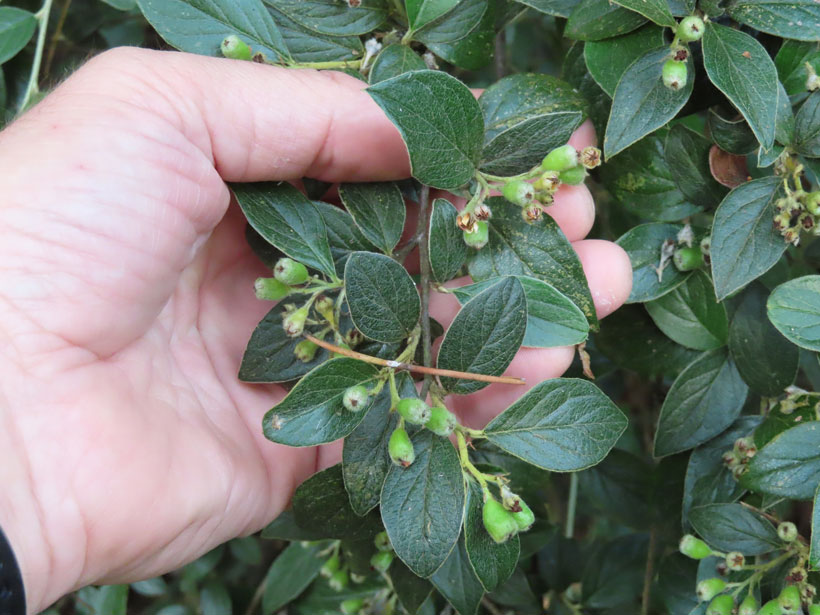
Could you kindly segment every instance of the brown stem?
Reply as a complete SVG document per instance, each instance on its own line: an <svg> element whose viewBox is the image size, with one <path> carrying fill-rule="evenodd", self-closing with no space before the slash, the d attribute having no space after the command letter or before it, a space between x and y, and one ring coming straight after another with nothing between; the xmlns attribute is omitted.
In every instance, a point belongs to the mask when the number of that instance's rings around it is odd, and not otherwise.
<svg viewBox="0 0 820 615"><path fill-rule="evenodd" d="M72 0L67 0L65 1L54 32L52 36L44 67L44 78L49 76L59 40L62 35L62 31L66 21L71 3Z"/></svg>
<svg viewBox="0 0 820 615"><path fill-rule="evenodd" d="M395 369L401 369L417 373L493 383L521 385L525 384L524 379L512 377L484 375L416 365L374 357L348 349L343 348L305 333L304 337L321 347L332 352L369 363Z"/></svg>
<svg viewBox="0 0 820 615"><path fill-rule="evenodd" d="M425 185L421 188L419 203L419 242L420 281L421 289L421 327L423 358L424 367L430 367L432 362L430 319L429 315L430 277L429 248L428 242L430 214L429 199L429 187ZM425 400L432 382L430 375L426 375L421 392L421 398Z"/></svg>
<svg viewBox="0 0 820 615"><path fill-rule="evenodd" d="M653 526L650 530L649 543L648 547L641 604L641 615L649 615L651 593L651 588L654 576L654 558L657 540L657 529Z"/></svg>
<svg viewBox="0 0 820 615"><path fill-rule="evenodd" d="M495 69L496 79L499 80L505 76L506 76L506 57L507 53L506 29L502 29L497 35L495 41L494 58L495 56Z"/></svg>

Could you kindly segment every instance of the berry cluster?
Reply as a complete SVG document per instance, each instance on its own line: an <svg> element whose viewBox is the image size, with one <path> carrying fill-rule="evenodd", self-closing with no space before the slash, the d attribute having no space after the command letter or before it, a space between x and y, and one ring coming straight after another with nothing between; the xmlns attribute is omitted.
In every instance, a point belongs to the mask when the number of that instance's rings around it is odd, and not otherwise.
<svg viewBox="0 0 820 615"><path fill-rule="evenodd" d="M670 56L663 65L661 75L663 84L669 89L676 91L684 88L688 80L687 60L689 56L688 43L698 41L703 35L705 27L703 20L696 16L687 16L679 22L675 30L675 36L670 48Z"/></svg>
<svg viewBox="0 0 820 615"><path fill-rule="evenodd" d="M814 235L820 234L820 191L808 193L800 189L789 191L786 196L779 199L775 202L777 212L774 217L773 227L780 232L786 242L791 244L798 245L801 232L810 232Z"/></svg>
<svg viewBox="0 0 820 615"><path fill-rule="evenodd" d="M735 478L738 479L746 472L748 463L757 452L757 448L754 443L752 437L743 437L736 440L732 450L726 452L722 457L724 463L730 470Z"/></svg>
<svg viewBox="0 0 820 615"><path fill-rule="evenodd" d="M501 485L500 490L501 501L497 500L486 487L484 491L484 501L482 515L484 527L496 543L503 543L518 533L528 530L533 524L535 520L534 514L528 505L517 495L512 492L506 485Z"/></svg>

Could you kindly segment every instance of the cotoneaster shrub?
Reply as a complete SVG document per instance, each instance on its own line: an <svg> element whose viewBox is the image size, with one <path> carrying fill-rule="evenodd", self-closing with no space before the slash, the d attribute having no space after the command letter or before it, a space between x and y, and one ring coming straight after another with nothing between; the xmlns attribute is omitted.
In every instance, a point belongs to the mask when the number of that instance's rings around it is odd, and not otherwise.
<svg viewBox="0 0 820 615"><path fill-rule="evenodd" d="M84 589L53 607L53 613L185 613L523 613L816 614L820 538L812 519L820 516L820 394L820 239L820 4L815 0L270 0L47 0L42 7L24 1L0 5L0 105L7 120L37 100L44 87L94 51L122 44L146 45L271 64L344 71L370 84L367 91L401 132L412 162L412 181L338 186L339 206L328 201L332 186L304 177L304 191L277 182L231 186L249 223L248 242L272 271L246 291L274 304L249 341L238 377L246 382L284 382L291 390L259 426L272 442L305 447L345 438L343 462L308 479L296 492L291 507L257 537L238 540L165 577L127 586ZM597 198L597 237L616 239L633 261L633 291L626 308L599 324L580 263L558 226L544 213L559 186L587 181ZM498 381L520 347L578 346L580 359L571 377L539 383L481 430L467 428L445 407L448 396L470 394ZM464 306L447 330L428 316L429 295L452 292ZM565 143L587 117L598 130L601 147L577 151ZM402 240L407 200L419 204L419 225ZM446 190L468 201L459 211L448 198L430 198L430 188ZM402 264L418 246L422 273L412 277ZM443 284L466 273L474 283L448 291ZM477 100L467 86L486 88ZM430 348L441 337L437 358Z"/></svg>

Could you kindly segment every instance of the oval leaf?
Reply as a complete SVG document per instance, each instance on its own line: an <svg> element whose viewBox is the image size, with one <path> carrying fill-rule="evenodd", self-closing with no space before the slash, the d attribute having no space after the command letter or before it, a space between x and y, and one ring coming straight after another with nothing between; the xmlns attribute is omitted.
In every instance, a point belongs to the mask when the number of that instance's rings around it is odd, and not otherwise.
<svg viewBox="0 0 820 615"><path fill-rule="evenodd" d="M439 570L430 578L433 584L438 591L456 610L461 615L476 615L484 594L484 589L469 561L464 538L462 537Z"/></svg>
<svg viewBox="0 0 820 615"><path fill-rule="evenodd" d="M380 26L387 20L388 12L382 0L362 0L356 8L338 0L265 0L301 25L322 34L333 36L356 36L366 34L374 30Z"/></svg>
<svg viewBox="0 0 820 615"><path fill-rule="evenodd" d="M344 205L365 237L384 252L389 255L400 239L405 224L406 208L401 191L395 183L391 182L372 183L340 184L339 195Z"/></svg>
<svg viewBox="0 0 820 615"><path fill-rule="evenodd" d="M677 23L672 15L669 5L666 0L619 0L615 3L638 13L649 19L658 25L670 27L675 27Z"/></svg>
<svg viewBox="0 0 820 615"><path fill-rule="evenodd" d="M785 38L807 41L817 41L820 30L820 7L815 0L735 0L727 6L727 13L734 19L757 30Z"/></svg>
<svg viewBox="0 0 820 615"><path fill-rule="evenodd" d="M712 504L693 508L689 514L689 519L696 532L713 548L725 551L739 551L747 556L754 556L769 552L783 545L772 524L763 517L738 503L726 503L724 504Z"/></svg>
<svg viewBox="0 0 820 615"><path fill-rule="evenodd" d="M793 279L777 287L770 296L767 303L768 316L772 323L787 339L801 347L820 352L820 276L814 275Z"/></svg>
<svg viewBox="0 0 820 615"><path fill-rule="evenodd" d="M749 462L747 471L741 478L741 485L758 492L798 500L812 500L820 480L820 422L814 421L798 425L781 433L764 446Z"/></svg>
<svg viewBox="0 0 820 615"><path fill-rule="evenodd" d="M619 80L630 64L649 51L656 49L663 44L663 29L653 24L648 24L633 32L620 36L600 41L589 41L584 46L584 58L589 72L601 88L612 98Z"/></svg>
<svg viewBox="0 0 820 615"><path fill-rule="evenodd" d="M804 103L801 107L795 119L795 126L794 131L795 135L794 146L797 152L810 157L820 157L820 91L813 93Z"/></svg>
<svg viewBox="0 0 820 615"><path fill-rule="evenodd" d="M369 80L370 84L378 83L407 72L427 69L423 59L418 55L407 45L395 44L386 46L377 57L372 66L369 73Z"/></svg>
<svg viewBox="0 0 820 615"><path fill-rule="evenodd" d="M625 34L634 30L646 22L646 18L639 14L621 7L606 0L582 0L571 13L566 25L565 36L579 40L592 41L601 40Z"/></svg>
<svg viewBox="0 0 820 615"><path fill-rule="evenodd" d="M37 26L37 21L34 15L28 11L13 7L0 7L0 65L9 60L22 50L31 39Z"/></svg>
<svg viewBox="0 0 820 615"><path fill-rule="evenodd" d="M664 157L676 186L690 202L705 208L711 208L720 203L727 192L714 179L710 170L710 161L709 154L711 146L709 141L682 124L678 124L671 129L666 139L664 150Z"/></svg>
<svg viewBox="0 0 820 615"><path fill-rule="evenodd" d="M274 613L300 595L317 576L326 559L318 554L326 547L328 543L317 543L305 544L301 542L293 542L277 556L266 575L265 588L262 600L262 607L263 613L268 614Z"/></svg>
<svg viewBox="0 0 820 615"><path fill-rule="evenodd" d="M462 238L462 233L456 223L458 213L455 207L446 199L436 199L433 203L428 241L429 260L432 274L435 281L442 283L449 281L459 273L467 259L468 249Z"/></svg>

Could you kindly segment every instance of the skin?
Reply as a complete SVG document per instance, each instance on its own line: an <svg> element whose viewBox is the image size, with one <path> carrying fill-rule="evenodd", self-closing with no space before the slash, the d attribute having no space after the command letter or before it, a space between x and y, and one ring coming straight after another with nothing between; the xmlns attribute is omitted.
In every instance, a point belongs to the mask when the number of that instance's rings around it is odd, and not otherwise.
<svg viewBox="0 0 820 615"><path fill-rule="evenodd" d="M334 182L399 179L409 176L408 157L397 131L354 79L341 74L283 70L252 63L122 48L96 57L0 135L0 422L0 525L9 536L23 570L30 611L36 613L70 590L89 584L134 581L175 569L228 539L259 530L285 507L294 488L308 475L339 460L340 443L309 449L288 448L265 441L260 430L263 413L284 396L281 387L240 384L236 376L246 340L271 305L254 299L253 280L268 274L245 245L243 219L224 182L297 179L306 176ZM631 273L626 255L612 243L584 239L594 221L594 204L585 186L563 187L550 210L580 255L600 317L621 305L630 292ZM525 377L530 385L561 374L572 361L573 349L521 350L507 372ZM455 409L470 424L481 425L524 392L524 387L496 386L456 400ZM451 296L434 295L433 316L447 324L458 309ZM593 128L584 124L571 140L579 148L594 142Z"/></svg>

